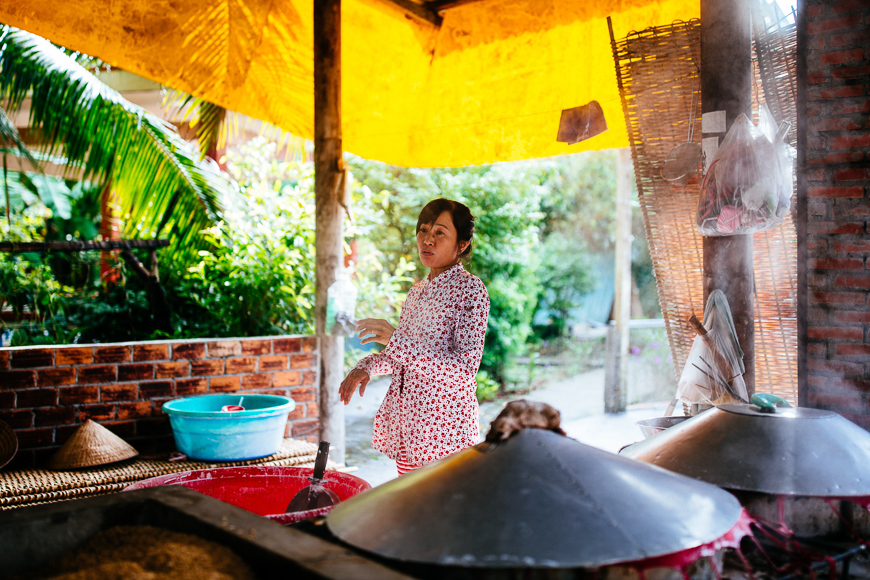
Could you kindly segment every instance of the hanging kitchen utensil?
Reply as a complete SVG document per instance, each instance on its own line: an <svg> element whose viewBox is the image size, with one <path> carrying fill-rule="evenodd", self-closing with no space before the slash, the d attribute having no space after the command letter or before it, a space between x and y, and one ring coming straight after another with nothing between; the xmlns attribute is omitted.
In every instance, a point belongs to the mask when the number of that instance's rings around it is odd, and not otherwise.
<svg viewBox="0 0 870 580"><path fill-rule="evenodd" d="M546 428L492 428L485 442L341 502L327 515L326 525L336 537L358 548L399 561L478 568L595 568L627 562L642 570L638 561L678 553L737 535L742 512L736 498L721 489L637 462L594 448L559 434L548 416L537 422ZM510 423L523 422L524 411L509 417ZM722 543L708 551L712 554Z"/></svg>
<svg viewBox="0 0 870 580"><path fill-rule="evenodd" d="M312 484L303 488L292 498L285 511L287 513L311 510L335 505L341 501L335 492L323 486L322 481L327 463L330 443L322 440L319 444L312 476L308 479Z"/></svg>
<svg viewBox="0 0 870 580"><path fill-rule="evenodd" d="M687 142L675 146L666 157L660 170L660 174L662 178L677 185L686 185L701 161L702 150L699 144L693 142L695 118L695 89L697 78L697 73L692 85L689 126Z"/></svg>

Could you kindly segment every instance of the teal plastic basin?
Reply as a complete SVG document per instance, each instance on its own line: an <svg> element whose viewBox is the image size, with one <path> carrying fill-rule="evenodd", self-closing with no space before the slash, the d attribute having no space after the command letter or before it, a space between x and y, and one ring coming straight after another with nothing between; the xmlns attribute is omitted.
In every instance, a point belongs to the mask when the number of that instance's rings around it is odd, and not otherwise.
<svg viewBox="0 0 870 580"><path fill-rule="evenodd" d="M254 459L274 454L280 449L289 412L296 406L293 400L284 396L255 394L205 395L174 400L164 404L162 408L169 416L177 448L190 458L208 461L232 461ZM223 406L241 404L245 411L221 411Z"/></svg>

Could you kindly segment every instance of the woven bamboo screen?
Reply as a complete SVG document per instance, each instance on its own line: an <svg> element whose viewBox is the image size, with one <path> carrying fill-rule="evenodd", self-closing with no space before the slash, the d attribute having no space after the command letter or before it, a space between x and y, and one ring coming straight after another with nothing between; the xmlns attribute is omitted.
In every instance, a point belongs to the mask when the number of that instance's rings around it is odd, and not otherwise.
<svg viewBox="0 0 870 580"><path fill-rule="evenodd" d="M677 376L683 371L695 334L686 321L693 314L703 317L703 261L702 238L694 224L701 177L700 166L685 185L677 185L663 179L660 174L663 162L674 147L686 142L693 127L693 142L701 142L700 69L700 23L692 20L632 33L612 45L631 148L638 191L657 282L659 296ZM756 355L756 390L777 394L797 404L796 237L793 219L788 219L776 228L754 235L754 264L756 291L755 341ZM781 80L782 72L774 72L771 76L776 87ZM784 110L781 99L778 112L771 108L776 118ZM770 70L777 65L764 61ZM768 51L787 53L787 49Z"/></svg>

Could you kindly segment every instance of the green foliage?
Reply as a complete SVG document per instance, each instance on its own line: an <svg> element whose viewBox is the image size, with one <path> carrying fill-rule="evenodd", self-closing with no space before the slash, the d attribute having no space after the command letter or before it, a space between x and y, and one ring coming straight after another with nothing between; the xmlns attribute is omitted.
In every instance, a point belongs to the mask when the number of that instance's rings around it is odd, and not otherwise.
<svg viewBox="0 0 870 580"><path fill-rule="evenodd" d="M476 376L476 397L479 403L482 403L490 400L494 400L498 394L500 385L490 377L488 373L482 370Z"/></svg>
<svg viewBox="0 0 870 580"><path fill-rule="evenodd" d="M40 344L57 341L63 339L63 329L54 323L62 312L59 304L62 288L54 279L48 266L43 264L32 264L17 256L12 259L3 259L0 263L0 287L4 288L0 300L0 308L8 307L17 317L25 320L25 324L13 330L10 343L14 346L25 344Z"/></svg>
<svg viewBox="0 0 870 580"><path fill-rule="evenodd" d="M631 268L632 278L638 289L638 297L645 315L650 318L662 318L661 305L659 301L658 290L649 246L647 238L641 209L637 207L633 211L632 217L633 221L632 230L634 240L632 244L632 261Z"/></svg>
<svg viewBox="0 0 870 580"><path fill-rule="evenodd" d="M546 308L553 318L554 343L563 341L569 311L595 283L591 258L612 248L614 155L606 153L558 159L457 169L404 169L351 157L353 203L346 224L349 253L353 245L358 255L352 267L359 294L357 317L385 318L396 324L407 289L426 273L417 256L414 231L419 210L432 198L447 197L468 204L477 219L473 253L465 267L487 284L491 306L484 356L478 378L478 396L482 401L509 386L525 388L555 372L545 363L535 364L539 352L546 357L543 337L532 334L531 321L537 308ZM201 234L203 244L194 257L160 253L160 271L172 313L172 333L158 332L144 283L120 263L121 283L106 287L99 282L99 252L57 256L28 255L0 258L0 280L5 304L25 319L13 338L18 342L100 342L162 338L247 336L314 332L314 190L312 166L278 160L275 144L259 138L227 154L228 168L240 185L241 195L227 195L221 221ZM41 202L52 197L41 178L17 179L31 195L10 226L0 226L0 238L13 240L91 239L97 235L100 187L57 180L52 185L70 205L68 220ZM517 374L515 358L529 355L534 363ZM588 362L599 357L576 352L569 358ZM147 252L136 254L147 263Z"/></svg>
<svg viewBox="0 0 870 580"><path fill-rule="evenodd" d="M37 174L8 171L4 177L0 172L0 187L3 191L0 197L0 208L6 210L6 198L8 193L10 213L17 213L36 204L41 204L50 210L50 215L65 219L71 219L71 209L72 193L64 180L54 177Z"/></svg>
<svg viewBox="0 0 870 580"><path fill-rule="evenodd" d="M99 252L48 254L31 253L19 254L0 254L0 309L7 308L19 322L11 326L1 325L13 346L33 344L62 344L92 342L116 342L130 340L143 340L151 337L153 328L149 304L143 288L137 286L135 279L132 284L126 284L126 269L119 265L123 280L120 285L104 287L99 282ZM11 225L0 223L0 239L20 241L41 241L46 233L42 213L48 209L38 203L15 216ZM53 229L56 233L75 221L76 205L73 199L73 220L59 220L60 227Z"/></svg>
<svg viewBox="0 0 870 580"><path fill-rule="evenodd" d="M544 216L541 278L542 290L538 297L537 309L548 312L549 325L537 330L541 337L550 339L567 336L570 311L581 305L584 294L593 290L597 282L594 273L597 256L612 251L614 244L616 155L612 150L541 161L540 165L545 174L546 194L543 198L542 209Z"/></svg>
<svg viewBox="0 0 870 580"><path fill-rule="evenodd" d="M552 321L550 327L542 332L542 338L561 337L568 333L567 325L571 309L577 307L583 295L594 289L593 263L590 253L582 250L576 238L569 235L562 231L553 231L544 241L541 248L542 262L539 272L542 289L538 296L538 308L545 308L549 313Z"/></svg>
<svg viewBox="0 0 870 580"><path fill-rule="evenodd" d="M207 232L210 248L199 252L198 260L179 272L171 288L176 334L187 337L271 335L285 333L310 333L314 331L314 220L313 171L311 166L277 161L274 156L275 145L262 140L257 140L227 155L228 168L239 181L243 194L227 198L227 210L221 223Z"/></svg>
<svg viewBox="0 0 870 580"><path fill-rule="evenodd" d="M4 109L0 106L0 144L2 144L0 150L3 154L12 153L25 158L28 161L35 167L39 167L38 163L32 153L28 150L20 136L17 129L7 115ZM11 148L6 147L11 144Z"/></svg>

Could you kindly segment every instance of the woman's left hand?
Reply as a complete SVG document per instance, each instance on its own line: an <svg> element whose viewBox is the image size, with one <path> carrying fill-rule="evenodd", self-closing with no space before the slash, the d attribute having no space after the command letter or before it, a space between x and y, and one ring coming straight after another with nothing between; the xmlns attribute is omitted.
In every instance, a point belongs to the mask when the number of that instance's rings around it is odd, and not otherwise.
<svg viewBox="0 0 870 580"><path fill-rule="evenodd" d="M364 395L365 389L370 379L370 375L366 372L358 369L352 369L345 379L342 382L339 389L340 399L346 406L349 403L355 391L359 388L359 394L361 398Z"/></svg>
<svg viewBox="0 0 870 580"><path fill-rule="evenodd" d="M358 321L356 328L361 339L360 344L366 344L372 342L376 342L383 345L387 345L395 329L387 320L383 319L366 318Z"/></svg>

